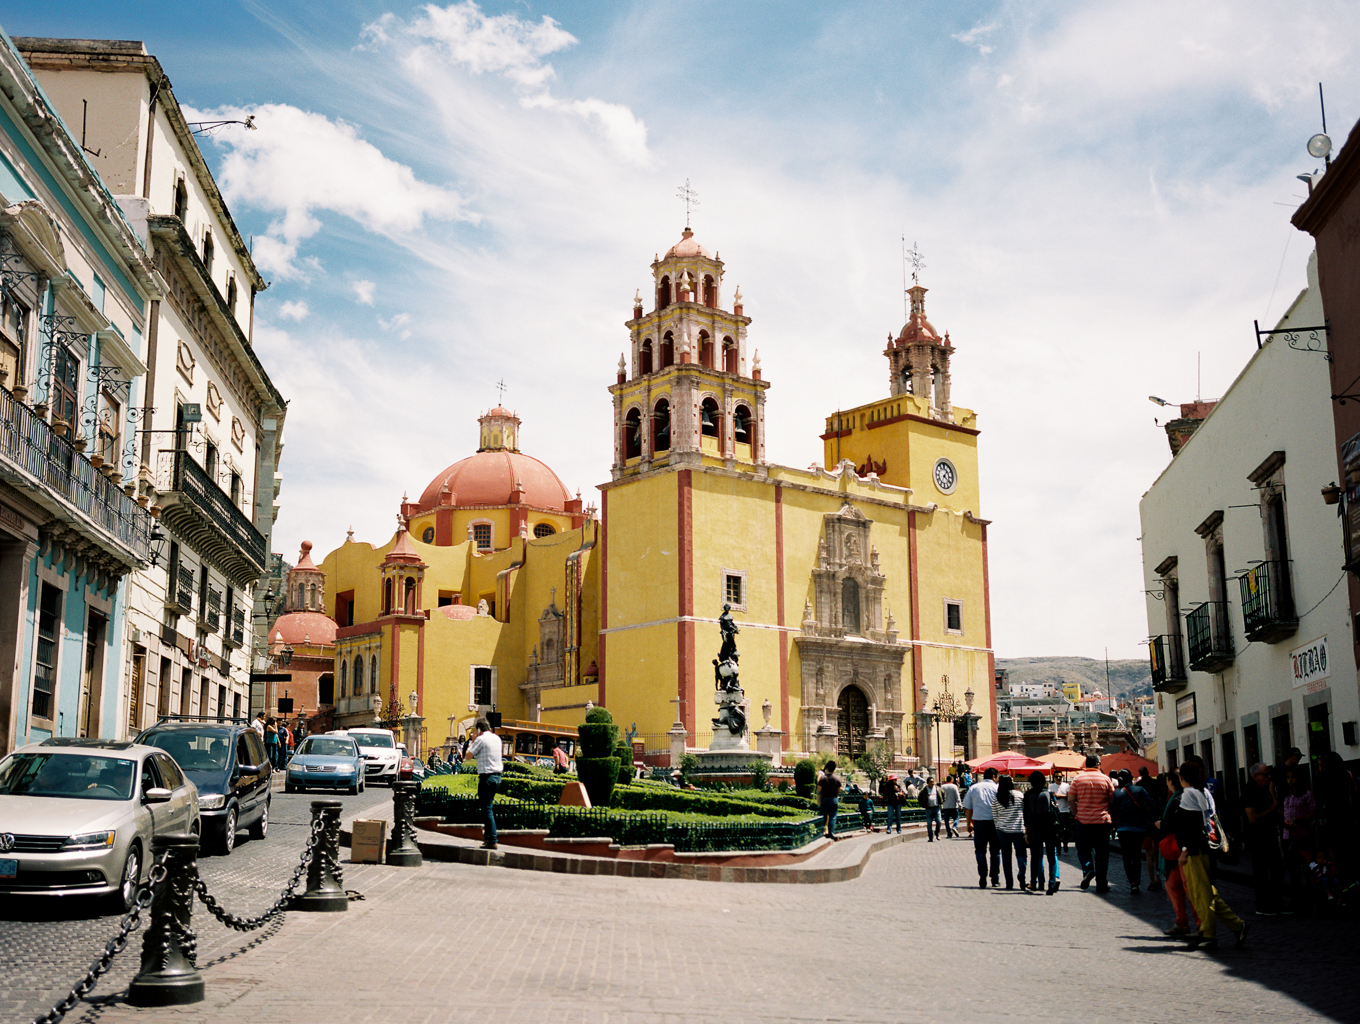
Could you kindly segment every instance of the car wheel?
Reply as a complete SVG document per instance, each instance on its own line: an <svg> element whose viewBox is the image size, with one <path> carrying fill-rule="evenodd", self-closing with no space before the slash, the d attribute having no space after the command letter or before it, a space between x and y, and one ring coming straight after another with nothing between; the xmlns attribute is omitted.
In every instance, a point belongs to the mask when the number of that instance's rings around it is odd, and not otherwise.
<svg viewBox="0 0 1360 1024"><path fill-rule="evenodd" d="M253 840L262 840L266 838L269 824L268 817L269 813L270 801L266 800L264 807L258 820L250 826L250 834Z"/></svg>
<svg viewBox="0 0 1360 1024"><path fill-rule="evenodd" d="M122 914L133 907L141 877L141 850L135 842L129 851L120 876L119 887L108 899L109 911Z"/></svg>
<svg viewBox="0 0 1360 1024"><path fill-rule="evenodd" d="M359 793L361 794L365 792L366 786L366 779L361 778L359 782Z"/></svg>
<svg viewBox="0 0 1360 1024"><path fill-rule="evenodd" d="M238 827L238 808L234 805L228 808L224 819L221 836L219 836L218 849L221 854L230 855L236 843L236 835Z"/></svg>
<svg viewBox="0 0 1360 1024"><path fill-rule="evenodd" d="M298 792L299 788L295 785L290 783L285 783L285 793L290 794L294 794Z"/></svg>
<svg viewBox="0 0 1360 1024"><path fill-rule="evenodd" d="M357 781L352 785L350 786L348 791L350 795L358 795L361 791L361 784Z"/></svg>

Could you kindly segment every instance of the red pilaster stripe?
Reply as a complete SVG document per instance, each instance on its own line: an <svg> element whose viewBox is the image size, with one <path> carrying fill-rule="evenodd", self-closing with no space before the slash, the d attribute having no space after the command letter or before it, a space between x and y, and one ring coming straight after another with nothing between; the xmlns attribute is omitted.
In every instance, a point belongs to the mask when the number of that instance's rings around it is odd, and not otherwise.
<svg viewBox="0 0 1360 1024"><path fill-rule="evenodd" d="M426 633L424 620L418 626L418 637L416 687L420 707L425 707L424 700L423 684L424 678Z"/></svg>
<svg viewBox="0 0 1360 1024"><path fill-rule="evenodd" d="M394 621L391 626L391 635L392 651L390 659L390 668L388 684L388 695L389 701L396 694L399 688L400 656L400 635L398 622Z"/></svg>
<svg viewBox="0 0 1360 1024"><path fill-rule="evenodd" d="M776 483L775 490L776 594L777 625L784 626L786 621L785 602L784 526L783 519L782 485ZM792 733L789 717L788 637L781 628L779 633L780 727L784 732L783 749L790 749Z"/></svg>
<svg viewBox="0 0 1360 1024"><path fill-rule="evenodd" d="M693 544L692 471L687 469L677 472L678 592L679 617L693 616ZM695 730L695 630L693 622L681 621L678 625L678 697L683 703L683 721L692 736Z"/></svg>
<svg viewBox="0 0 1360 1024"><path fill-rule="evenodd" d="M923 677L923 660L922 649L919 643L921 636L918 572L917 527L917 513L912 510L909 514L909 598L911 606L910 628L913 645L912 665L913 669L913 679L911 685L911 700L914 707L919 699L918 689Z"/></svg>
<svg viewBox="0 0 1360 1024"><path fill-rule="evenodd" d="M988 649L988 686L992 689L988 692L995 692L995 656L992 643L992 628L991 623L987 525L982 523L981 527L985 627L986 645ZM990 716L990 732L993 752L998 749L998 731L997 716L994 711Z"/></svg>
<svg viewBox="0 0 1360 1024"><path fill-rule="evenodd" d="M606 670L607 634L603 631L609 626L608 609L608 514L609 490L603 490L601 501L600 552L600 613L598 641L598 704L606 707Z"/></svg>

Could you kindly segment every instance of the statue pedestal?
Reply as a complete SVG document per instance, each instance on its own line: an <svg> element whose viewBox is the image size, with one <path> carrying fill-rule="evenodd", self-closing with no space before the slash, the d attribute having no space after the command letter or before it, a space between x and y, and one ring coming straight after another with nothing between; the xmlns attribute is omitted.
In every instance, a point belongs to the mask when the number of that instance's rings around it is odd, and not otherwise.
<svg viewBox="0 0 1360 1024"><path fill-rule="evenodd" d="M766 726L756 731L756 748L760 753L770 754L772 767L778 767L782 765L782 744L783 732L766 725Z"/></svg>
<svg viewBox="0 0 1360 1024"><path fill-rule="evenodd" d="M836 755L838 746L838 735L835 727L825 722L817 727L814 737L817 754Z"/></svg>
<svg viewBox="0 0 1360 1024"><path fill-rule="evenodd" d="M752 751L748 743L745 713L747 702L743 689L737 686L730 689L724 688L714 691L714 703L720 707L719 718L714 721L714 737L708 750L694 752L701 762L701 771L748 770L751 764L758 760L773 761L773 756L769 752L762 750ZM741 731L735 733L723 723L739 719L742 726Z"/></svg>
<svg viewBox="0 0 1360 1024"><path fill-rule="evenodd" d="M670 766L674 769L679 769L681 760L687 751L688 734L683 724L677 721L668 732L670 743Z"/></svg>

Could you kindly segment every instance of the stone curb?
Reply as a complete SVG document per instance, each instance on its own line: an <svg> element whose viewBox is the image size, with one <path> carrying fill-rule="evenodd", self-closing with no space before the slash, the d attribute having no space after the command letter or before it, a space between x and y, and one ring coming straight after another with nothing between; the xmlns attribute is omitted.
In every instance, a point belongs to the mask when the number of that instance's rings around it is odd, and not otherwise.
<svg viewBox="0 0 1360 1024"><path fill-rule="evenodd" d="M923 824L899 834L856 833L837 845L827 843L804 864L766 867L719 866L591 857L560 853L509 849L487 850L456 837L420 830L416 843L427 860L563 874L746 883L815 884L848 881L859 877L874 852L925 836ZM350 847L354 820L393 820L390 804L345 817L341 822L341 846ZM834 866L817 865L832 855L840 862Z"/></svg>

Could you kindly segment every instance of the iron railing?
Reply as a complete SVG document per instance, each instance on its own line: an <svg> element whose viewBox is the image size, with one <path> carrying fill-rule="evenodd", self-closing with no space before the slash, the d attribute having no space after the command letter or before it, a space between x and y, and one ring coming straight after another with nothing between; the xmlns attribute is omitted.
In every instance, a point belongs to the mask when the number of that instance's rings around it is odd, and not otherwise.
<svg viewBox="0 0 1360 1024"><path fill-rule="evenodd" d="M1206 602L1186 615L1190 669L1198 671L1215 672L1230 665L1234 659L1234 646L1228 623L1227 602Z"/></svg>
<svg viewBox="0 0 1360 1024"><path fill-rule="evenodd" d="M193 569L183 565L178 565L176 573L175 589L176 601L186 614L192 609L193 594L195 587L195 573Z"/></svg>
<svg viewBox="0 0 1360 1024"><path fill-rule="evenodd" d="M201 544L212 547L221 559L242 565L234 567L249 571L243 574L253 577L264 571L268 554L264 538L251 521L185 449L172 449L159 451L157 466L157 488L178 495L180 500L176 505L167 506L165 516L179 533L190 535Z"/></svg>
<svg viewBox="0 0 1360 1024"><path fill-rule="evenodd" d="M152 517L108 477L101 473L64 437L5 388L0 386L0 459L30 490L50 496L62 509L93 530L87 531L123 548L123 555L128 561L149 562Z"/></svg>
<svg viewBox="0 0 1360 1024"><path fill-rule="evenodd" d="M1277 642L1295 634L1298 622L1288 578L1289 562L1267 561L1258 564L1238 578L1241 592L1243 617L1246 636L1249 641Z"/></svg>
<svg viewBox="0 0 1360 1024"><path fill-rule="evenodd" d="M1155 690L1172 691L1183 689L1187 682L1182 651L1182 639L1180 635L1164 635L1150 638L1149 645L1149 655L1152 681Z"/></svg>

